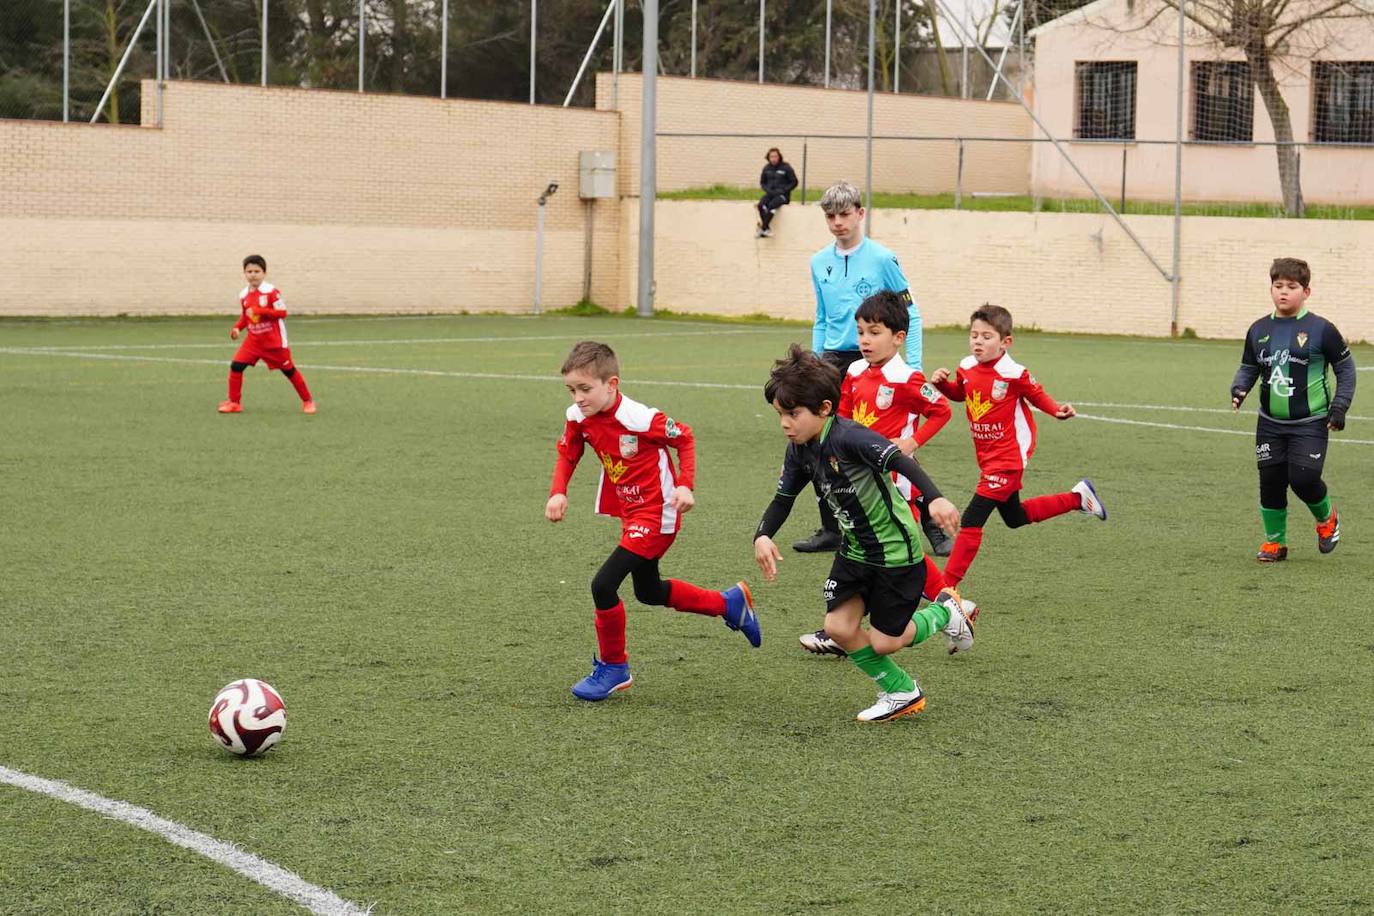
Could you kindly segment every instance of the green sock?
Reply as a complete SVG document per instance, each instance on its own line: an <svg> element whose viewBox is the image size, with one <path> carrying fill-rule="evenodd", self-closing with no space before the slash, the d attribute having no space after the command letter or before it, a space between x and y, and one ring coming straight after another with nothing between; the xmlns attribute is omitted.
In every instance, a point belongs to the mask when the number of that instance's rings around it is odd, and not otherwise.
<svg viewBox="0 0 1374 916"><path fill-rule="evenodd" d="M950 613L948 608L938 603L930 603L924 608L916 612L912 617L916 627L916 633L912 645L919 644L943 629L949 623Z"/></svg>
<svg viewBox="0 0 1374 916"><path fill-rule="evenodd" d="M1286 521L1287 509L1269 509L1261 506L1260 512L1265 533L1266 542L1276 543L1282 545L1286 544Z"/></svg>
<svg viewBox="0 0 1374 916"><path fill-rule="evenodd" d="M871 646L866 646L849 655L851 660L864 674L874 681L880 691L890 693L910 692L915 686L914 680L896 664L890 656L879 656Z"/></svg>
<svg viewBox="0 0 1374 916"><path fill-rule="evenodd" d="M1318 502L1306 504L1316 521L1320 522L1324 522L1331 517L1332 509L1332 505L1329 493Z"/></svg>

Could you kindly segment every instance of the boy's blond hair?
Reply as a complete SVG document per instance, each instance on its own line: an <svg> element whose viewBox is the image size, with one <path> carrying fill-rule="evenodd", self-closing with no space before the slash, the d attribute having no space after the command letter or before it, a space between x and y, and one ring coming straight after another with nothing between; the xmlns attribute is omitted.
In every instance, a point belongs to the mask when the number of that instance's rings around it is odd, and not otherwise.
<svg viewBox="0 0 1374 916"><path fill-rule="evenodd" d="M820 206L825 214L830 215L841 213L851 208L862 209L862 196L860 192L853 184L842 180L826 189L820 200Z"/></svg>
<svg viewBox="0 0 1374 916"><path fill-rule="evenodd" d="M583 371L593 375L603 382L620 374L617 356L608 345L596 341L584 340L574 345L563 364L560 373L564 375L576 371Z"/></svg>

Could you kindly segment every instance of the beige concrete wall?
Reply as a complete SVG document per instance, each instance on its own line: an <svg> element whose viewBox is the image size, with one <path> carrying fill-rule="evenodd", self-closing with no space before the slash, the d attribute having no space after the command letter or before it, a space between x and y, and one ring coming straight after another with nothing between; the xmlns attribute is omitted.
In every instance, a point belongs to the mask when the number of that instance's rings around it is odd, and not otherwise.
<svg viewBox="0 0 1374 916"><path fill-rule="evenodd" d="M807 142L807 185L816 190L843 178L862 186L865 174L866 93L858 91L664 76L657 81L657 132L708 133L857 134L859 140L811 139ZM657 188L667 191L718 184L756 187L767 148L778 145L801 177L803 154L801 138L658 138ZM884 93L875 96L875 135L913 135L947 137L1030 137L1031 123L1023 109L1015 103ZM874 144L873 185L877 191L954 192L958 153L954 141L922 141L878 140ZM963 180L965 191L1026 193L1029 177L1030 143L966 143ZM621 115L621 146L628 154L619 176L622 195L638 195L641 86L638 74L620 74L617 98ZM597 107L612 109L612 75L603 73L597 76Z"/></svg>
<svg viewBox="0 0 1374 916"><path fill-rule="evenodd" d="M1120 193L1123 146L1072 142L1075 123L1075 61L1137 61L1136 139L1173 141L1176 133L1177 15L1168 9L1159 14L1160 0L1100 0L1035 32L1035 110L1054 136L1061 138L1077 163L1110 199ZM1295 33L1286 44L1291 54L1276 61L1275 71L1290 112L1295 139L1303 143L1313 137L1312 61L1374 60L1374 20L1345 20L1314 24ZM1183 196L1189 200L1282 202L1274 147L1270 146L1187 146L1183 158ZM1374 149L1306 146L1302 151L1302 182L1305 199L1310 203L1374 204ZM1174 147L1166 145L1127 144L1127 197L1171 201L1174 194ZM1032 167L1033 192L1046 196L1091 196L1079 178L1049 144L1037 144ZM1191 74L1193 62L1244 59L1240 51L1215 48L1199 28L1190 24L1185 55L1185 140L1193 117ZM1254 101L1254 141L1273 141L1275 133L1257 90Z"/></svg>
<svg viewBox="0 0 1374 916"><path fill-rule="evenodd" d="M238 263L249 251L263 253L294 307L314 311L528 310L532 302L536 198L550 180L562 186L546 208L545 307L569 306L582 295L585 205L577 198L579 149L617 149L618 117L614 113L474 101L173 82L164 95L163 128L0 120L0 267L7 279L0 314L175 313L222 310L242 283ZM620 271L619 213L615 201L597 205L593 299L611 299ZM145 83L145 121L155 94Z"/></svg>
<svg viewBox="0 0 1374 916"><path fill-rule="evenodd" d="M874 213L874 237L898 254L928 325L963 324L973 309L987 300L1008 306L1018 324L1045 330L1164 336L1170 333L1171 286L1110 219L1091 214L887 210ZM1180 326L1209 337L1236 337L1269 307L1267 269L1274 256L1291 255L1309 259L1314 271L1312 306L1353 338L1374 340L1374 314L1365 305L1374 298L1374 281L1364 256L1374 245L1374 223L1306 220L1295 233L1292 221L1195 217L1184 219ZM787 207L776 222L774 238L751 240L749 202L663 201L656 206L656 305L666 309L740 315L755 313L806 319L814 316L815 301L809 278L809 257L830 240L818 207ZM1130 225L1163 265L1170 265L1172 222L1170 217L1132 217ZM634 238L637 214L627 207L623 238ZM626 259L626 289L634 290L633 261Z"/></svg>

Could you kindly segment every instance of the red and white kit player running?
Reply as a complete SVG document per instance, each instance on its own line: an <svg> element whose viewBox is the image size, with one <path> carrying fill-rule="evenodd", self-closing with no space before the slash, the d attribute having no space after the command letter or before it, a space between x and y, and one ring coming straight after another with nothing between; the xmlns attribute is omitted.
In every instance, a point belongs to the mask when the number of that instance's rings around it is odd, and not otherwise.
<svg viewBox="0 0 1374 916"><path fill-rule="evenodd" d="M281 291L266 281L266 261L261 255L250 255L243 260L244 275L248 285L239 293L241 315L229 335L235 340L246 327L248 334L231 361L228 388L228 399L218 406L219 413L237 413L242 411L241 396L244 369L262 360L270 370L280 370L292 384L300 398L305 414L316 414L316 405L302 375L293 363L284 320L287 314L282 301Z"/></svg>
<svg viewBox="0 0 1374 916"><path fill-rule="evenodd" d="M626 649L626 610L617 592L626 577L632 577L634 594L641 603L723 619L728 628L741 631L754 648L761 644L760 628L747 587L743 582L722 591L705 589L678 579L662 579L658 562L672 544L680 528L682 514L694 506L695 443L691 428L620 393L618 360L609 346L590 340L575 345L560 370L573 403L568 410L545 512L547 520L559 523L566 515L568 483L586 447L590 446L600 462L596 513L621 518L621 540L591 581L599 655L593 659L593 671L570 688L577 698L597 702L632 684ZM668 449L677 451L680 467L675 471Z"/></svg>
<svg viewBox="0 0 1374 916"><path fill-rule="evenodd" d="M962 360L953 379L947 368L937 369L929 378L952 401L964 401L981 475L973 498L964 511L955 544L943 571L946 585L957 589L982 544L983 526L995 508L1009 528L1016 528L1077 510L1105 520L1107 514L1089 479L1080 480L1070 491L1020 500L1022 476L1036 445L1036 428L1030 404L1060 420L1076 415L1071 404L1058 404L1023 366L1011 358L1012 319L1008 309L988 303L971 315L970 336L971 355Z"/></svg>

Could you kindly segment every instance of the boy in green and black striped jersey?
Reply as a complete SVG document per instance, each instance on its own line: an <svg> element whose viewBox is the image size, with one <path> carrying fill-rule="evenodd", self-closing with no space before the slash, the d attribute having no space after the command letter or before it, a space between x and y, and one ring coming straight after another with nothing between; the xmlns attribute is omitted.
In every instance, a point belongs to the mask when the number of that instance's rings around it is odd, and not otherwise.
<svg viewBox="0 0 1374 916"><path fill-rule="evenodd" d="M954 589L943 589L932 603L917 611L926 575L920 525L892 479L894 470L925 495L931 517L951 535L958 531L958 510L944 497L914 459L905 455L895 443L854 421L834 416L840 395L840 371L820 357L793 344L787 358L776 363L763 394L780 416L781 427L789 442L778 487L757 528L754 543L755 558L768 581L775 578L781 554L772 539L790 513L794 500L814 481L836 516L843 540L822 590L826 604L825 631L880 689L876 703L856 716L863 722L885 721L922 711L926 699L914 680L891 659L891 654L942 631L948 639L950 653L971 649L974 630ZM869 617L869 631L860 628L864 617Z"/></svg>
<svg viewBox="0 0 1374 916"><path fill-rule="evenodd" d="M1261 562L1278 562L1287 557L1286 532L1287 490L1291 487L1315 517L1319 551L1324 554L1335 550L1340 538L1339 518L1322 477L1330 430L1343 430L1356 385L1356 365L1340 332L1330 321L1306 310L1305 303L1310 294L1311 271L1307 262L1294 258L1275 259L1270 270L1270 291L1274 313L1254 322L1246 335L1242 359L1231 388L1232 407L1237 410L1257 380L1262 384L1255 446L1260 482L1260 511L1266 537L1256 557ZM1330 365L1337 380L1334 395L1326 374Z"/></svg>

